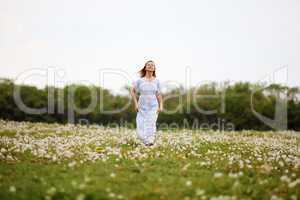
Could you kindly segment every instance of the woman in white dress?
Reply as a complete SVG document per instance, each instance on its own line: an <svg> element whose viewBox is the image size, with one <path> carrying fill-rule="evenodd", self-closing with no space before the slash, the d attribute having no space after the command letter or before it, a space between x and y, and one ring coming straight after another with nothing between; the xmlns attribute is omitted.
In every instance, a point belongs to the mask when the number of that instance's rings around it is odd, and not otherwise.
<svg viewBox="0 0 300 200"><path fill-rule="evenodd" d="M163 109L163 105L161 91L161 85L160 80L156 78L155 67L155 63L151 60L146 62L143 68L139 71L140 77L132 83L133 85L130 92L133 99L135 110L137 113L136 119L137 129L137 134L138 138L142 140L145 145L150 146L154 144L156 131L156 122L158 115ZM137 101L137 95L136 95L139 91L140 95Z"/></svg>

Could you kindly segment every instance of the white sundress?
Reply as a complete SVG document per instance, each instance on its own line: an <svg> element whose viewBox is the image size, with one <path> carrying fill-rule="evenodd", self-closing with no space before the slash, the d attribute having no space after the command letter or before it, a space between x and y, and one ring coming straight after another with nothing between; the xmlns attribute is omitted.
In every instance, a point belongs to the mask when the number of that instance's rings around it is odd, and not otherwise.
<svg viewBox="0 0 300 200"><path fill-rule="evenodd" d="M139 78L135 81L133 81L133 85L138 92L140 93L138 101L139 108L137 114L136 118L137 130L137 134L138 138L142 140L144 144L154 143L156 131L156 123L158 115L157 113L158 105L158 101L156 95L156 94L161 93L161 86L160 82L156 77L152 80L147 80L143 77L144 78Z"/></svg>

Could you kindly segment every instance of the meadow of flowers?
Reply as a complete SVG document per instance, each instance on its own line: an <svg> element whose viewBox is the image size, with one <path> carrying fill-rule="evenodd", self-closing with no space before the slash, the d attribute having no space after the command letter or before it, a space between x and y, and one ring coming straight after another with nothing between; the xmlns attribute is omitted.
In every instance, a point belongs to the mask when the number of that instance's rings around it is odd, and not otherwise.
<svg viewBox="0 0 300 200"><path fill-rule="evenodd" d="M134 129L115 127L106 127L95 125L52 124L8 121L0 120L0 199L155 199L202 199L207 200L230 199L289 199L293 200L300 199L300 134L292 131L283 131L279 132L271 131L264 132L252 131L230 131L178 130L158 131L155 145L150 147L145 146L137 139Z"/></svg>

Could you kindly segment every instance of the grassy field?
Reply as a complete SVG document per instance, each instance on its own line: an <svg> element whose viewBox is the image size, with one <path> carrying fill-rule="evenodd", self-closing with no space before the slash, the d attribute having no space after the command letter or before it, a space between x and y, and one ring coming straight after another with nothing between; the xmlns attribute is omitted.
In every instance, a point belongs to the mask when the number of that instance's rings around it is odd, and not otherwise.
<svg viewBox="0 0 300 200"><path fill-rule="evenodd" d="M94 126L66 125L22 122L0 121L0 199L75 199L79 200L88 199L168 199L177 200L206 199L215 200L224 199L228 200L233 199L289 199L293 200L300 199L300 135L294 132L264 132L248 131L230 132L196 131L185 130L175 131L158 131L156 144L150 148L142 145L136 137L135 130Z"/></svg>

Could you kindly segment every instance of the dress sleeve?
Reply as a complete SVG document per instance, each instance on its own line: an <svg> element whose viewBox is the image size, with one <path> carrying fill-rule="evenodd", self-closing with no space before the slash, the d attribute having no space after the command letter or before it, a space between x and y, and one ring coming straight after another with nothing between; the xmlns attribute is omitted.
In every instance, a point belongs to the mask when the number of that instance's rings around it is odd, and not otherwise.
<svg viewBox="0 0 300 200"><path fill-rule="evenodd" d="M157 92L156 90L157 94L161 94L161 85L160 80L157 80Z"/></svg>

